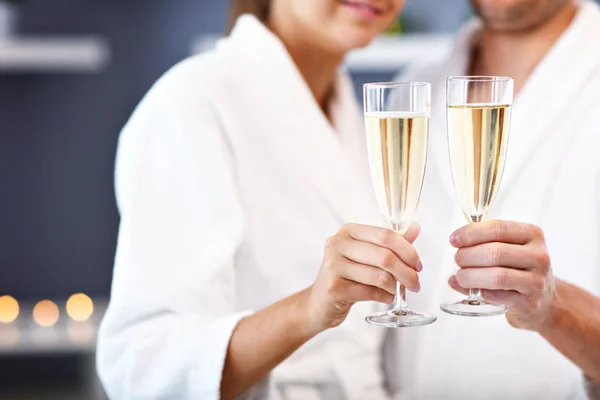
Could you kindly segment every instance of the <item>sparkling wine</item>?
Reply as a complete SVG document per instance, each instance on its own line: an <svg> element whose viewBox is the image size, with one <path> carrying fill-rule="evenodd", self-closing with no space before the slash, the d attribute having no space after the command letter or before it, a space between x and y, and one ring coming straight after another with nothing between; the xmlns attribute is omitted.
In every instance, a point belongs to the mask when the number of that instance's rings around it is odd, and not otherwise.
<svg viewBox="0 0 600 400"><path fill-rule="evenodd" d="M399 223L410 220L416 209L422 188L427 158L429 127L429 116L424 114L383 112L365 114L367 140L369 160L372 179L380 211L391 223Z"/></svg>
<svg viewBox="0 0 600 400"><path fill-rule="evenodd" d="M475 104L466 106L448 106L448 131L451 167L456 193L462 210L469 221L475 222L483 219L495 197L499 187L504 167L507 147L511 108L507 105L480 105Z"/></svg>

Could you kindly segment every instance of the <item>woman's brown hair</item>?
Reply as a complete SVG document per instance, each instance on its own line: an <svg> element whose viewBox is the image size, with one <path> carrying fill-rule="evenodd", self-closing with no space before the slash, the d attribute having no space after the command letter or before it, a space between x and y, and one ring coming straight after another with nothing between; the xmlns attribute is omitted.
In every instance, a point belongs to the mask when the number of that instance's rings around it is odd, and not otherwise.
<svg viewBox="0 0 600 400"><path fill-rule="evenodd" d="M244 14L252 14L258 18L261 22L266 23L269 15L271 0L231 0L228 27L228 33L232 30L238 17Z"/></svg>

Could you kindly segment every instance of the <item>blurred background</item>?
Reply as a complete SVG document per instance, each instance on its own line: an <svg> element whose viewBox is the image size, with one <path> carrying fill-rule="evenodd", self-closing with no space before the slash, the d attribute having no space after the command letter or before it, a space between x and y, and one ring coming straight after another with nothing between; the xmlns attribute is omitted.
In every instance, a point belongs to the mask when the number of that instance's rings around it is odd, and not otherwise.
<svg viewBox="0 0 600 400"><path fill-rule="evenodd" d="M158 77L176 62L195 53L208 50L223 33L227 18L228 0L0 0L0 202L0 399L104 399L94 368L95 333L109 294L114 253L119 220L113 192L113 163L119 132L140 99ZM411 62L442 57L451 45L451 35L471 16L467 0L408 0L407 10L386 36L348 58L347 65L359 90L363 82L387 80Z"/></svg>

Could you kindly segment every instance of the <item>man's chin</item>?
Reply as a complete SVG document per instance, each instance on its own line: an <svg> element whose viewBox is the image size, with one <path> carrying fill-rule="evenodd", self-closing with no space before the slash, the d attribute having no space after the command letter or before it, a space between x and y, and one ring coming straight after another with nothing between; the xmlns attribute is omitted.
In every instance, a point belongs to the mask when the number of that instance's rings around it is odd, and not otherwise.
<svg viewBox="0 0 600 400"><path fill-rule="evenodd" d="M569 2L555 0L546 2L528 1L517 2L511 6L501 7L501 3L481 4L475 7L475 11L484 23L486 29L507 34L519 34L534 31L553 18L560 9ZM540 7L547 3L547 7ZM477 2L471 1L475 4Z"/></svg>
<svg viewBox="0 0 600 400"><path fill-rule="evenodd" d="M483 24L488 31L509 35L513 34L517 35L534 31L544 23L544 21L538 21L540 22L532 21L504 20L500 20L496 19L492 20L482 18Z"/></svg>

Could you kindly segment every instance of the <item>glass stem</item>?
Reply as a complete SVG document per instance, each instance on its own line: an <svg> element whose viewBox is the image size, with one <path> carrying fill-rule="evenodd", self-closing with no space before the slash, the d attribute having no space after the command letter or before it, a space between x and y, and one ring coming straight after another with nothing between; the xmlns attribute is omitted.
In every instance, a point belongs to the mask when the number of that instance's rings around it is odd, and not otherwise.
<svg viewBox="0 0 600 400"><path fill-rule="evenodd" d="M390 311L395 311L406 310L408 307L406 299L406 288L400 282L396 281L396 290L395 297L392 310ZM389 222L391 229L395 232L399 234L404 235L408 230L410 222L406 222L400 223Z"/></svg>
<svg viewBox="0 0 600 400"><path fill-rule="evenodd" d="M394 302L393 310L406 310L408 307L406 300L406 288L397 281L396 284L396 292Z"/></svg>
<svg viewBox="0 0 600 400"><path fill-rule="evenodd" d="M478 289L472 288L469 290L469 294L467 300L468 301L480 301L481 299L481 289Z"/></svg>
<svg viewBox="0 0 600 400"><path fill-rule="evenodd" d="M481 289L476 288L473 288L469 289L469 294L466 300L470 302L480 302L482 299L481 293ZM474 215L470 216L469 221L471 224L482 222L485 217L485 213L480 215Z"/></svg>

